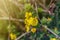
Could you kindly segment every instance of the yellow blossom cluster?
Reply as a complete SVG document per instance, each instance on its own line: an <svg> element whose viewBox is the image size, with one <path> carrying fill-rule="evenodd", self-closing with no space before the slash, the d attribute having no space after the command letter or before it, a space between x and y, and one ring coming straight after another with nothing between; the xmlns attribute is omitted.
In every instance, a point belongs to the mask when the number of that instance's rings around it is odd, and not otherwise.
<svg viewBox="0 0 60 40"><path fill-rule="evenodd" d="M50 38L50 40L58 40L55 38Z"/></svg>
<svg viewBox="0 0 60 40"><path fill-rule="evenodd" d="M12 33L9 34L9 35L11 39L11 40L15 40L16 38L16 34Z"/></svg>
<svg viewBox="0 0 60 40"><path fill-rule="evenodd" d="M31 12L26 12L25 15L25 24L26 32L29 32L30 30L30 26L36 26L38 24L38 20L37 17L33 17ZM32 28L31 31L31 32L35 33L33 32L36 32L36 28Z"/></svg>

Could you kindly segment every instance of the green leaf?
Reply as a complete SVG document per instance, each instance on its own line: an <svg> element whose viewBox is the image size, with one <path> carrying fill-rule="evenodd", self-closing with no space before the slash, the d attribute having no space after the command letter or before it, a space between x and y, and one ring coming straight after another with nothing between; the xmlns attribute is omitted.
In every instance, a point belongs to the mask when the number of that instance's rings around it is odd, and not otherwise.
<svg viewBox="0 0 60 40"><path fill-rule="evenodd" d="M42 24L46 24L47 22L47 18L43 17L41 20L41 22Z"/></svg>
<svg viewBox="0 0 60 40"><path fill-rule="evenodd" d="M43 8L39 7L41 8L38 8L38 12L43 12Z"/></svg>
<svg viewBox="0 0 60 40"><path fill-rule="evenodd" d="M34 9L32 8L31 4L28 3L27 5L26 3L24 7L26 11L30 11Z"/></svg>

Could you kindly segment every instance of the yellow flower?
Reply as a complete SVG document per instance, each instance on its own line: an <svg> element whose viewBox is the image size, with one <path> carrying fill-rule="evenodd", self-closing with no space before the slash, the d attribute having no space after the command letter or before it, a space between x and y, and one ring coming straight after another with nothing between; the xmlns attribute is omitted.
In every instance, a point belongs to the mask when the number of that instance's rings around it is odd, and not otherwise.
<svg viewBox="0 0 60 40"><path fill-rule="evenodd" d="M25 17L28 18L32 16L32 13L30 12L26 12Z"/></svg>
<svg viewBox="0 0 60 40"><path fill-rule="evenodd" d="M25 24L33 26L36 26L38 23L38 21L36 17L32 17L32 13L30 12L26 12L25 16L26 18L24 22L25 22Z"/></svg>
<svg viewBox="0 0 60 40"><path fill-rule="evenodd" d="M32 26L36 26L38 23L38 19L36 18L32 18L31 26L32 24Z"/></svg>
<svg viewBox="0 0 60 40"><path fill-rule="evenodd" d="M29 23L31 26L31 22L32 23L34 18L32 17L30 17L29 19Z"/></svg>
<svg viewBox="0 0 60 40"><path fill-rule="evenodd" d="M24 20L25 24L28 24L28 21L30 20L26 19L25 18L25 22Z"/></svg>
<svg viewBox="0 0 60 40"><path fill-rule="evenodd" d="M55 38L50 38L50 40L58 40Z"/></svg>
<svg viewBox="0 0 60 40"><path fill-rule="evenodd" d="M31 32L35 33L36 32L36 28L32 28L31 31Z"/></svg>
<svg viewBox="0 0 60 40"><path fill-rule="evenodd" d="M25 19L25 24L30 25L31 25L31 22L30 17L29 19Z"/></svg>
<svg viewBox="0 0 60 40"><path fill-rule="evenodd" d="M10 36L11 40L15 40L16 38L16 34L10 33Z"/></svg>
<svg viewBox="0 0 60 40"><path fill-rule="evenodd" d="M48 17L47 21L51 21L52 19Z"/></svg>
<svg viewBox="0 0 60 40"><path fill-rule="evenodd" d="M30 28L30 26L29 25L25 25L26 31L27 32L29 32Z"/></svg>
<svg viewBox="0 0 60 40"><path fill-rule="evenodd" d="M38 19L36 18L30 17L29 19L25 19L25 24L35 26L38 24Z"/></svg>

